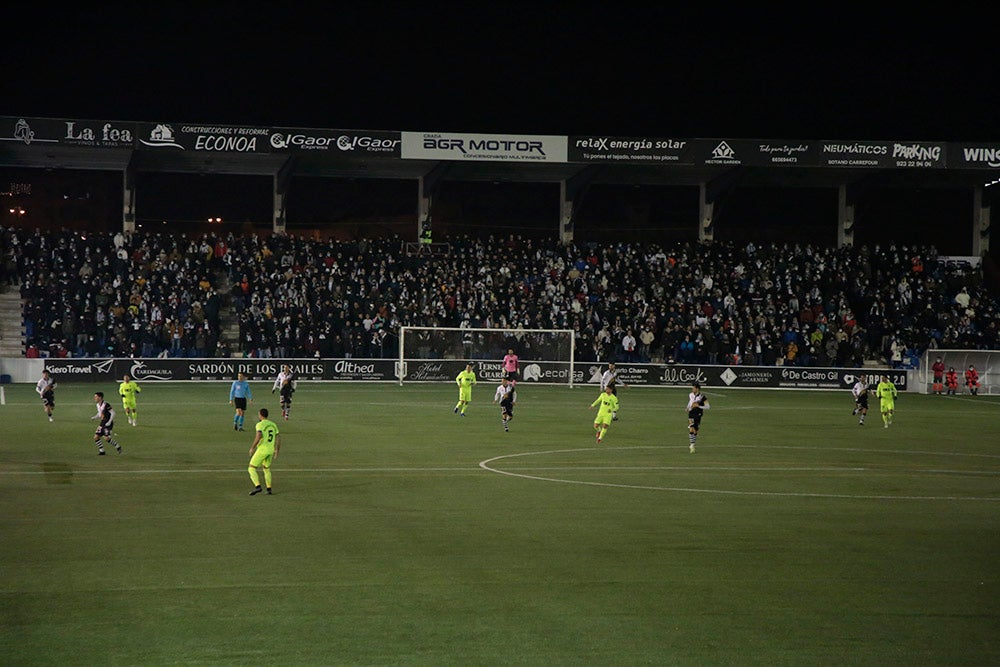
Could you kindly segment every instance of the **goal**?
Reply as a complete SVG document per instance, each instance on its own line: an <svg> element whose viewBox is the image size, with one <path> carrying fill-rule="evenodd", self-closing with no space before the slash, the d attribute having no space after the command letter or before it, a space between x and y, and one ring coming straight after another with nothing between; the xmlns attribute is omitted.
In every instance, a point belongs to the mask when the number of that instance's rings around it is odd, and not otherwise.
<svg viewBox="0 0 1000 667"><path fill-rule="evenodd" d="M479 380L499 382L503 374L502 359L511 348L518 357L520 381L541 384L568 384L571 388L578 379L574 363L575 345L575 334L573 330L402 326L399 333L399 357L396 372L401 385L407 382L453 381L466 364L472 363Z"/></svg>

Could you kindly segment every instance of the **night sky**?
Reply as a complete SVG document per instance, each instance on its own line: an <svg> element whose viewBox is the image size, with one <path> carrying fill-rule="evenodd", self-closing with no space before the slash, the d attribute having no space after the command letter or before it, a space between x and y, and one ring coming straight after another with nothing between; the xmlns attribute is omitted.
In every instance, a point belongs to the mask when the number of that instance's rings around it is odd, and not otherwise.
<svg viewBox="0 0 1000 667"><path fill-rule="evenodd" d="M32 12L25 3L4 10L0 114L146 121L150 119L331 128L556 134L585 133L652 136L815 139L1000 140L996 112L1000 95L993 41L950 26L937 15L880 16L876 10L823 9L831 16L750 14L716 5L700 13L647 3L509 2L472 3L373 2L317 11L299 3L117 3Z"/></svg>
<svg viewBox="0 0 1000 667"><path fill-rule="evenodd" d="M0 84L0 115L109 120L189 122L341 129L699 138L899 140L1000 142L1000 87L994 42L970 29L960 31L939 16L908 10L906 18L874 9L823 8L819 18L786 10L779 16L763 7L757 14L715 5L702 11L630 2L603 3L553 2L428 3L378 1L320 10L298 3L119 3L38 11L25 4L5 9ZM911 197L873 209L867 231L934 239L942 222L965 221L970 205L948 193L930 202ZM736 225L785 220L796 230L803 218L819 221L825 234L831 233L829 191L812 198L744 192L727 213ZM270 218L269 186L258 204L262 221ZM405 188L398 197L409 206L413 196ZM592 194L591 211L601 211L599 198ZM954 253L970 245L963 233ZM163 200L176 199L168 185Z"/></svg>

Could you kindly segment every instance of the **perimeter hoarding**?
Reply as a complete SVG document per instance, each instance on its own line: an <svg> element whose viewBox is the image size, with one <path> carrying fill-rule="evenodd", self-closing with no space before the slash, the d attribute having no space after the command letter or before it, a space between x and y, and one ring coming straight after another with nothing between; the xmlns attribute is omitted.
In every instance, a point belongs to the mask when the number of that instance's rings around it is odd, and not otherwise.
<svg viewBox="0 0 1000 667"><path fill-rule="evenodd" d="M571 136L568 145L568 158L570 162L601 162L616 163L692 165L692 159L689 140L673 138L618 137L605 136Z"/></svg>
<svg viewBox="0 0 1000 667"><path fill-rule="evenodd" d="M132 122L100 120L46 119L5 117L0 124L0 141L18 143L27 146L36 146L41 149L54 145L96 149L107 148L120 148L131 149L135 147L137 124Z"/></svg>
<svg viewBox="0 0 1000 667"><path fill-rule="evenodd" d="M623 164L665 164L683 166L827 167L913 169L943 169L956 164L949 164L947 144L931 142L873 141L832 141L658 138L598 136L570 136L568 157L571 162L589 163L596 162ZM967 163L972 164L974 160L984 160L987 167L993 164L1000 167L1000 150L970 146L962 155L968 155ZM983 168L984 164L976 164L976 168Z"/></svg>
<svg viewBox="0 0 1000 667"><path fill-rule="evenodd" d="M375 359L46 359L45 365L57 382L117 382L126 373L139 382L180 381L231 381L241 372L253 381L272 381L286 363L298 379L309 381L348 381L397 382L400 378L399 360ZM731 366L618 363L619 378L626 384L638 386L687 386L696 381L707 387L790 389L851 389L858 376L859 370L839 368ZM569 384L571 373L573 385L598 385L606 365L582 362L572 366L567 362L523 361L520 368L521 381L528 384ZM409 359L402 362L403 382L453 382L469 361L461 359ZM502 375L501 362L492 360L471 360L480 382L499 382ZM864 369L865 374L887 374L901 392L907 389L906 371L886 369Z"/></svg>
<svg viewBox="0 0 1000 667"><path fill-rule="evenodd" d="M567 163L567 136L448 133L444 132L402 132L401 157L406 159L465 161L501 161Z"/></svg>
<svg viewBox="0 0 1000 667"><path fill-rule="evenodd" d="M850 389L856 381L859 369L835 368L766 366L739 366L656 364L620 364L616 365L620 379L626 384L638 386L687 386L696 381L704 387L758 388L763 389ZM602 373L607 367L594 364L578 364L585 379L579 382L591 385L599 385ZM905 391L907 386L907 376L905 371L885 369L864 369L866 375L886 373L900 391Z"/></svg>
<svg viewBox="0 0 1000 667"><path fill-rule="evenodd" d="M889 141L823 141L819 166L829 167L925 169L929 168L942 169L947 166L947 147L945 143Z"/></svg>
<svg viewBox="0 0 1000 667"><path fill-rule="evenodd" d="M323 130L292 128L277 128L271 133L269 141L272 147L278 151L319 152L333 157L360 158L381 157L388 158L400 158L401 132L376 132L336 130Z"/></svg>
<svg viewBox="0 0 1000 667"><path fill-rule="evenodd" d="M338 157L468 161L635 164L687 167L708 166L744 166L842 168L1000 170L1000 144L988 143L881 140L799 140L613 136L601 135L566 136L346 130L323 128L278 128L168 121L157 122L0 116L0 146L36 149L41 154L48 147L77 147L83 149L125 149L258 154L308 152Z"/></svg>
<svg viewBox="0 0 1000 667"><path fill-rule="evenodd" d="M1000 144L979 144L964 143L960 144L953 144L949 154L948 167L958 169L1000 169Z"/></svg>
<svg viewBox="0 0 1000 667"><path fill-rule="evenodd" d="M138 129L138 141L136 148L166 151L177 150L208 153L225 152L252 154L265 154L271 152L270 136L272 132L270 128L189 123L141 123Z"/></svg>

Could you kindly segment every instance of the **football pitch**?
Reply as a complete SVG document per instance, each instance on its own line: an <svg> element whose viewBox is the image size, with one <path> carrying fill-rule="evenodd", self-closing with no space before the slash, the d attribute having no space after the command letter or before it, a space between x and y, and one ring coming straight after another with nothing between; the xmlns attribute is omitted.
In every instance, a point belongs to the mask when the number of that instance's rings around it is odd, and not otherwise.
<svg viewBox="0 0 1000 667"><path fill-rule="evenodd" d="M299 384L289 421L283 421L269 383L256 382L244 432L233 431L228 384L146 384L138 398L139 426L128 426L114 385L60 384L54 422L49 424L31 385L5 385L0 496L0 663L15 665L265 664L284 665L687 665L983 665L1000 663L1000 398L900 395L893 426L884 429L875 400L865 426L858 426L850 393L711 389L696 453L688 452L685 387L619 389L622 410L601 445L595 444L590 406L597 388L521 386L510 432L503 432L490 383L477 385L466 418L453 413L458 390L452 385ZM284 444L273 468L274 495L249 496L248 453L258 407L276 416ZM118 413L115 432L125 452L99 457L93 443L93 391L104 390Z"/></svg>

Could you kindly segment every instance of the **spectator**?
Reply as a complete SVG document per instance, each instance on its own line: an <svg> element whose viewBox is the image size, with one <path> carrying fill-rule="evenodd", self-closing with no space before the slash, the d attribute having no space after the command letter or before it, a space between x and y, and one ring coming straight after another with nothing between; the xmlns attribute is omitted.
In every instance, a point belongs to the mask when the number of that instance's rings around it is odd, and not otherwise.
<svg viewBox="0 0 1000 667"><path fill-rule="evenodd" d="M625 362L634 363L637 361L636 354L637 341L631 330L628 330L622 338L621 343Z"/></svg>

